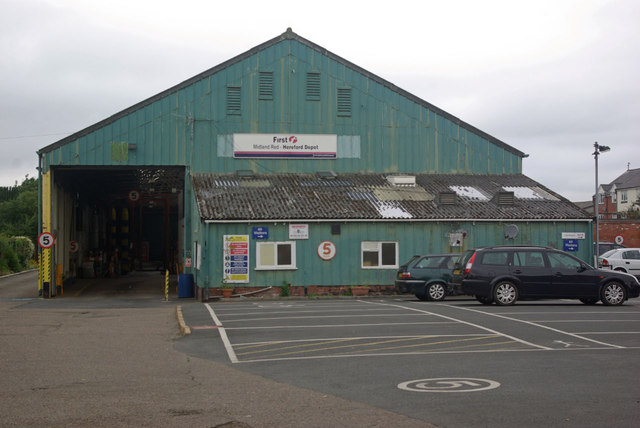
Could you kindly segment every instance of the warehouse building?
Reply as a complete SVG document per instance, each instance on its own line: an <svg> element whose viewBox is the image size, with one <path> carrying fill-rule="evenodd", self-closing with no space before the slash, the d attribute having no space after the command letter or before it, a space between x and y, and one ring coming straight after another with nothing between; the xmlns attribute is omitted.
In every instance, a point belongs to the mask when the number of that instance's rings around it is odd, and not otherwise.
<svg viewBox="0 0 640 428"><path fill-rule="evenodd" d="M89 274L120 275L138 269L167 269L190 273L201 297L206 298L227 284L243 291L285 286L335 289L353 285L392 286L397 266L414 254L459 251L481 245L508 244L536 244L568 249L584 260L592 259L591 217L563 197L522 174L522 160L528 155L287 29L285 33L169 89L38 151L41 186L41 232L55 236L55 245L42 249L44 272L40 285L51 281L54 270L63 280Z"/></svg>

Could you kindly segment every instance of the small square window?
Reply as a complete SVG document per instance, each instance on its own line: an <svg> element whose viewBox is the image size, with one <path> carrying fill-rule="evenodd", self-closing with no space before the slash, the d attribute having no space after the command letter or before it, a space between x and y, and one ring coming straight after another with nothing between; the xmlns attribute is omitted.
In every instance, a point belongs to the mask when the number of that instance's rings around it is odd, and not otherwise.
<svg viewBox="0 0 640 428"><path fill-rule="evenodd" d="M627 191L621 191L620 195L621 203L623 203L623 204L628 202L628 198Z"/></svg>
<svg viewBox="0 0 640 428"><path fill-rule="evenodd" d="M288 270L297 269L296 264L295 241L289 241L285 242L262 242L256 244L256 270Z"/></svg>
<svg viewBox="0 0 640 428"><path fill-rule="evenodd" d="M362 241L361 246L361 268L366 269L393 269L398 267L398 242L392 242Z"/></svg>

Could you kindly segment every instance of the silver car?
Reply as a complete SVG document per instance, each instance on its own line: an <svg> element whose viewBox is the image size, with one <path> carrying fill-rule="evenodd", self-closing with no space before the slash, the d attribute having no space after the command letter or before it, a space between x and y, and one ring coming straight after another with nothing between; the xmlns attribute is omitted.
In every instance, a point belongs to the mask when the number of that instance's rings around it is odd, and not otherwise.
<svg viewBox="0 0 640 428"><path fill-rule="evenodd" d="M604 269L610 269L631 274L637 277L640 277L640 248L619 248L608 251L599 257L599 266Z"/></svg>

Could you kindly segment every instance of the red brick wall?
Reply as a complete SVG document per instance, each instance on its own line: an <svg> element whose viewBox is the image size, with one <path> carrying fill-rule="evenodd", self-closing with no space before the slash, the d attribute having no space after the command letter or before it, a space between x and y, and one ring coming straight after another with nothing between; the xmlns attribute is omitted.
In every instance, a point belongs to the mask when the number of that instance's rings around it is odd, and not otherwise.
<svg viewBox="0 0 640 428"><path fill-rule="evenodd" d="M598 208L598 212L602 217L604 219L612 219L617 211L617 204L613 203L612 196L605 196L602 204L599 203L597 206Z"/></svg>
<svg viewBox="0 0 640 428"><path fill-rule="evenodd" d="M599 220L599 237L601 242L615 242L616 236L621 236L624 238L623 245L626 247L631 247L640 248L640 220L636 219L632 220ZM594 238L595 236L595 229L594 231Z"/></svg>

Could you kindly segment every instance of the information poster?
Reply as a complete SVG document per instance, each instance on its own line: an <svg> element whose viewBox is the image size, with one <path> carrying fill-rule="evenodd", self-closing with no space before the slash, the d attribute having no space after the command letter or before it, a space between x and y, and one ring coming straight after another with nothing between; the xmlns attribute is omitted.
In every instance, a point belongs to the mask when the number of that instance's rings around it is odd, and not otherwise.
<svg viewBox="0 0 640 428"><path fill-rule="evenodd" d="M309 228L308 224L289 224L289 239L309 239Z"/></svg>
<svg viewBox="0 0 640 428"><path fill-rule="evenodd" d="M223 281L226 283L249 283L249 235L224 235L223 250Z"/></svg>

